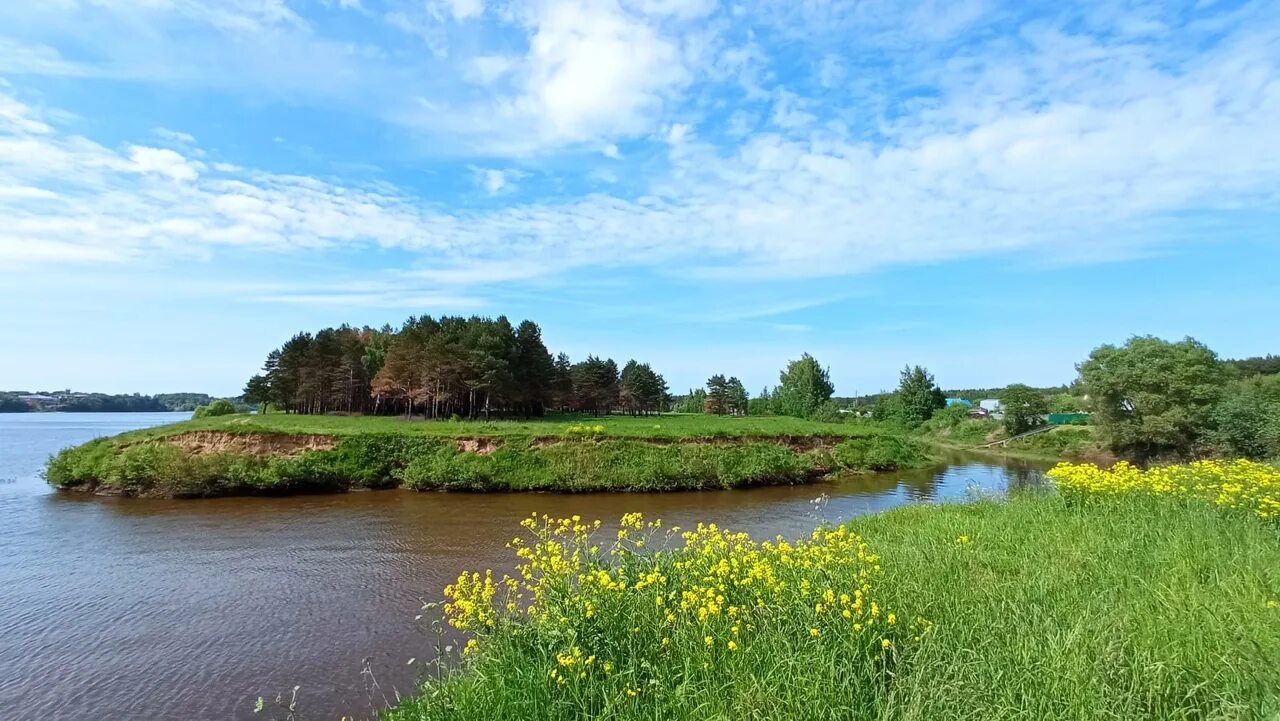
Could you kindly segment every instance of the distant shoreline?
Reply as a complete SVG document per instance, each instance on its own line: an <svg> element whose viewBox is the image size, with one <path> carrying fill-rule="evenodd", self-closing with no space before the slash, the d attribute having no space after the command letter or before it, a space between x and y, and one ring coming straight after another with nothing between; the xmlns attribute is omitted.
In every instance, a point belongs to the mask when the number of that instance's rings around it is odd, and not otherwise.
<svg viewBox="0 0 1280 721"><path fill-rule="evenodd" d="M138 413L192 413L195 409L165 409L93 410L85 409L75 410L53 409L30 409L28 410L0 410L0 414L15 415L48 414L56 413L81 414Z"/></svg>

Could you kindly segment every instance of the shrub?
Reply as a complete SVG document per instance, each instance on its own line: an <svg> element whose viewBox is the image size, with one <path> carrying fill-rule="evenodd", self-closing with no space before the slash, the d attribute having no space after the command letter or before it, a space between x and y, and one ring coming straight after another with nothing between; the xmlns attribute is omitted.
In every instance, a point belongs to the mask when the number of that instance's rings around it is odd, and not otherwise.
<svg viewBox="0 0 1280 721"><path fill-rule="evenodd" d="M1095 442L1095 437L1091 428L1069 427L1064 426L1050 431L1010 442L1012 448L1040 451L1054 455L1060 456L1076 454Z"/></svg>
<svg viewBox="0 0 1280 721"><path fill-rule="evenodd" d="M167 444L142 443L123 447L107 461L101 480L105 485L122 491L145 492L155 487L166 489L183 487L187 482L181 450Z"/></svg>
<svg viewBox="0 0 1280 721"><path fill-rule="evenodd" d="M104 472L116 453L115 447L106 439L97 439L81 445L64 449L51 456L45 470L45 478L51 484L62 487L73 488L96 485L104 480Z"/></svg>
<svg viewBox="0 0 1280 721"><path fill-rule="evenodd" d="M956 403L937 410L925 426L931 429L951 429L970 419L968 415L972 407L962 403Z"/></svg>
<svg viewBox="0 0 1280 721"><path fill-rule="evenodd" d="M999 422L991 419L967 419L959 424L950 432L949 437L953 442L969 445L975 445L985 442L991 434L997 430L1000 426Z"/></svg>
<svg viewBox="0 0 1280 721"><path fill-rule="evenodd" d="M840 423L844 422L846 414L840 413L841 409L839 405L833 401L827 400L820 405L814 412L811 419L815 421L829 423Z"/></svg>
<svg viewBox="0 0 1280 721"><path fill-rule="evenodd" d="M885 434L876 434L869 436L849 439L837 445L833 452L833 457L839 466L846 469L855 470L888 471L921 464L928 458L922 446L914 440L904 436Z"/></svg>
<svg viewBox="0 0 1280 721"><path fill-rule="evenodd" d="M235 406L231 401L224 399L218 399L206 405L197 406L193 414L193 418L199 418L223 416L236 414L238 412Z"/></svg>
<svg viewBox="0 0 1280 721"><path fill-rule="evenodd" d="M1209 437L1210 442L1221 451L1231 455L1253 459L1280 458L1280 397L1276 397L1280 388L1280 376L1275 379L1259 378L1234 383L1223 398L1214 409L1212 419L1214 428Z"/></svg>

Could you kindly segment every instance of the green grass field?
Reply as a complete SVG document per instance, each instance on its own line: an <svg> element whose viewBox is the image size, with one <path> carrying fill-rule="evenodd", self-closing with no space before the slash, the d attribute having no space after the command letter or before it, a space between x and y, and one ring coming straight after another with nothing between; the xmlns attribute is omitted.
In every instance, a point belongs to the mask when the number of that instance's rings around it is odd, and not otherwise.
<svg viewBox="0 0 1280 721"><path fill-rule="evenodd" d="M982 450L986 452L1006 456L1043 460L1096 456L1103 451L1097 439L1096 429L1091 426L1063 425L1046 432ZM951 427L936 428L927 424L920 429L921 437L928 442L942 447L960 449L974 449L987 443L1007 437L999 421L970 419Z"/></svg>
<svg viewBox="0 0 1280 721"><path fill-rule="evenodd" d="M161 437L183 432L201 430L246 433L256 432L340 435L372 433L457 437L536 437L561 435L574 426L603 427L603 436L666 438L761 436L856 436L877 430L872 424L825 423L784 416L733 417L696 414L666 414L654 416L604 416L553 414L540 419L522 420L462 421L406 419L402 416L330 416L272 413L265 415L235 415L198 419L121 434L120 438L131 440Z"/></svg>
<svg viewBox="0 0 1280 721"><path fill-rule="evenodd" d="M692 549L657 557L625 552L576 568L565 558L582 544L566 546L561 557L529 545L536 573L553 577L542 588L536 619L501 611L502 585L498 582L496 618L477 611L485 583L480 576L454 590L476 642L458 668L384 714L387 721L414 721L482 718L688 720L797 719L1007 720L1274 720L1280 716L1280 536L1275 525L1222 509L1137 498L1079 505L1055 494L1033 494L1000 501L904 507L849 523L878 558L863 563L863 548L821 538L814 549L784 553L705 538ZM859 579L868 562L881 567L868 583ZM693 606L677 608L692 590Z"/></svg>

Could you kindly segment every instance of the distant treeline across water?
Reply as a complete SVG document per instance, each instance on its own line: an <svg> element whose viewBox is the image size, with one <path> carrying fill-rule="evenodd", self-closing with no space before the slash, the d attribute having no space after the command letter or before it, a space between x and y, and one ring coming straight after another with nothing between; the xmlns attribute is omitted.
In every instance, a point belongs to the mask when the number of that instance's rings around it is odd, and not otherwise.
<svg viewBox="0 0 1280 721"><path fill-rule="evenodd" d="M154 395L86 393L65 390L52 392L6 391L0 393L0 412L170 412L193 411L197 406L211 403L216 398L204 393L171 393Z"/></svg>

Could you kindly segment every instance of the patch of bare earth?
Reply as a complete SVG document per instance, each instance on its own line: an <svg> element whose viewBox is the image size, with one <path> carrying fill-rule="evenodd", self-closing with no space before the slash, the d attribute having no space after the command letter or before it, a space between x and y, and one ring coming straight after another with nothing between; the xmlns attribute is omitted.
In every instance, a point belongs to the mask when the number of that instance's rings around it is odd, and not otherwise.
<svg viewBox="0 0 1280 721"><path fill-rule="evenodd" d="M219 453L231 453L256 456L293 456L309 450L326 450L334 448L337 442L333 436L318 434L246 433L242 434L213 431L192 431L167 437L164 441L192 455L201 455Z"/></svg>
<svg viewBox="0 0 1280 721"><path fill-rule="evenodd" d="M458 452L473 453L480 455L490 455L502 445L502 441L496 438L482 437L476 437L474 438L462 438L458 439Z"/></svg>

